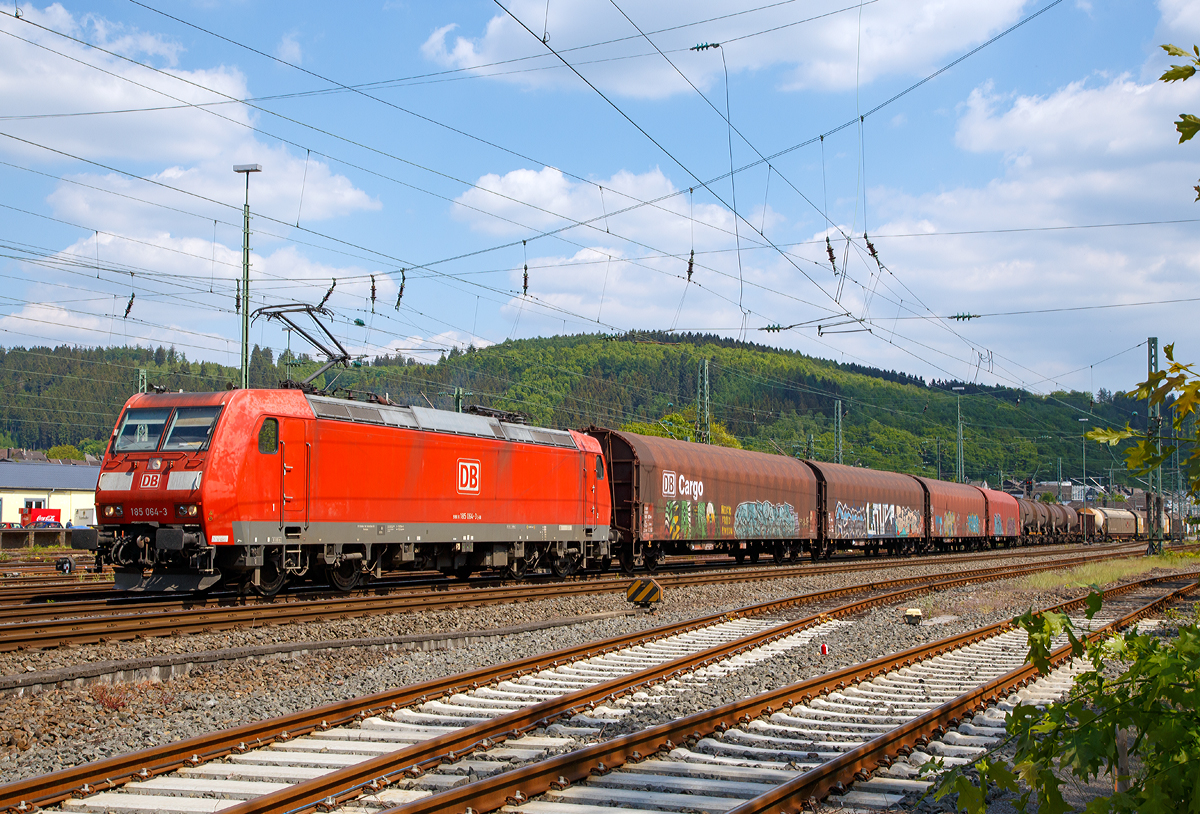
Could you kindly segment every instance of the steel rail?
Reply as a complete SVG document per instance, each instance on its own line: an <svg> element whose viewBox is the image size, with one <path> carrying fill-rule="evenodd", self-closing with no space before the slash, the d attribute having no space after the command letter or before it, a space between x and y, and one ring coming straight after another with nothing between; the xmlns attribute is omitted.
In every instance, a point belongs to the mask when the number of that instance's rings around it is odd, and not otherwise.
<svg viewBox="0 0 1200 814"><path fill-rule="evenodd" d="M538 712L524 723L524 729L578 707L688 668L718 661L749 645L800 630L838 614L851 614L890 601L980 581L980 575L958 573L937 581L932 577L910 577L843 587L754 604L743 608L541 654L502 664L331 704L273 719L244 725L74 767L0 786L0 810L28 812L31 806L45 806L179 769L300 735L368 717L374 711L390 710L457 693L462 688L504 680L572 660L590 657L737 618L760 615L867 591L890 590L762 633L671 662L539 705ZM456 740L447 735L321 777L253 801L255 807L243 811L288 811L303 800L306 806L329 797L332 789L358 788L380 776L429 761L438 761L458 745L458 752L488 739L499 742L520 731L515 722L522 710L464 730ZM999 576L1016 576L1059 566L1051 562L1014 569L992 569ZM277 795L289 794L289 802L279 803Z"/></svg>
<svg viewBox="0 0 1200 814"><path fill-rule="evenodd" d="M250 625L321 621L346 617L423 610L448 610L492 604L625 591L629 583L626 579L600 581L574 582L530 586L520 585L446 591L403 592L378 596L357 596L296 602L218 606L140 613L136 607L108 607L109 613L89 616L84 611L65 606L49 612L53 618L38 614L24 620L0 625L0 653L29 648L45 648L230 629ZM666 588L763 579L763 575L733 578L723 571L663 578L658 581ZM1054 562L1059 567L1142 554L1140 547L1085 554ZM1008 570L1010 565L960 572L981 575ZM918 576L911 579L928 580L929 576Z"/></svg>
<svg viewBox="0 0 1200 814"><path fill-rule="evenodd" d="M817 697L996 635L1012 627L1007 620L925 644L692 715L465 784L410 803L388 808L375 814L458 814L468 808L481 814L527 798L597 775L629 762L636 763L659 752L670 752L679 743L692 743L712 733ZM919 740L958 724L959 717L989 702L994 703L1010 690L1037 677L1036 667L1026 664L902 725L727 812L731 814L793 814L854 778L857 771L863 780L899 747L924 744ZM1194 582L1143 606L1091 634L1094 639L1198 587ZM1118 586L1105 592L1107 598L1161 582L1197 578L1200 572L1144 579ZM1045 609L1064 612L1082 607L1087 598L1079 598ZM1054 651L1051 662L1058 663L1071 654L1069 645ZM384 788L386 777L376 781L370 792ZM226 809L245 813L253 809L241 807Z"/></svg>

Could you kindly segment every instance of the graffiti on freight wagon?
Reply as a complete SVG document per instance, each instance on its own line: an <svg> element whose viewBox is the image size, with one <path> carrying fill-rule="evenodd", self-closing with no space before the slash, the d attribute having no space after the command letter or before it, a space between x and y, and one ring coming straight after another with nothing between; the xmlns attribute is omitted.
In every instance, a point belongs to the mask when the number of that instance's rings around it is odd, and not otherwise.
<svg viewBox="0 0 1200 814"><path fill-rule="evenodd" d="M852 505L838 501L829 519L830 534L841 539L863 539L875 537L902 537L919 536L922 532L922 512L912 507L891 504L871 503Z"/></svg>
<svg viewBox="0 0 1200 814"><path fill-rule="evenodd" d="M787 503L773 504L769 501L742 502L735 509L734 526L736 538L743 539L792 538L799 535L800 527L799 519L795 508Z"/></svg>
<svg viewBox="0 0 1200 814"><path fill-rule="evenodd" d="M975 514L964 516L949 509L942 514L933 516L933 527L935 536L948 538L968 536L980 536L983 532L983 527L980 517Z"/></svg>

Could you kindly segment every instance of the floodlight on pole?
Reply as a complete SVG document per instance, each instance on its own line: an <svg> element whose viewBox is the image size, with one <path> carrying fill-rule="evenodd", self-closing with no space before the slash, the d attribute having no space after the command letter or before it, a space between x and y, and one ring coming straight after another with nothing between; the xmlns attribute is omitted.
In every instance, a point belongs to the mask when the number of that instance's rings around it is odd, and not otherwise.
<svg viewBox="0 0 1200 814"><path fill-rule="evenodd" d="M241 330L241 388L246 389L249 385L249 334L250 294L249 283L250 249L249 240L250 232L249 182L250 174L263 171L260 164L233 165L234 172L245 174L245 191L243 245L243 268L241 314L242 319Z"/></svg>
<svg viewBox="0 0 1200 814"><path fill-rule="evenodd" d="M957 439L957 460L956 481L960 483L965 483L963 444L963 437L961 415L961 396L964 386L955 386L951 388L957 392L958 406Z"/></svg>

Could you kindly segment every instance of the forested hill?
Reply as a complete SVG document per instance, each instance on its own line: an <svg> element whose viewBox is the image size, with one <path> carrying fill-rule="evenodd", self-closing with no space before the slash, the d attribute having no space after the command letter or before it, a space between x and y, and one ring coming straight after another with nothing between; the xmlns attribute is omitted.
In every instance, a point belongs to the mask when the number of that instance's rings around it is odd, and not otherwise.
<svg viewBox="0 0 1200 814"><path fill-rule="evenodd" d="M1064 392L1039 397L1014 389L951 381L928 383L907 374L815 359L802 354L712 336L633 332L615 338L587 335L510 341L480 350L454 351L434 365L399 357L379 357L354 368L331 371L318 383L323 387L386 394L395 402L453 408L455 389L462 389L464 403L525 412L533 423L559 427L620 426L636 422L637 429L691 438L701 364L707 359L710 413L723 442L774 453L806 454L811 434L813 456L829 461L833 456L835 404L840 400L843 414L843 457L844 463L937 476L939 448L943 477L954 476L957 386L961 386L966 476L995 483L1000 476L1049 480L1057 475L1060 456L1064 477L1081 476L1082 428L1144 422L1144 408L1120 395ZM170 348L0 348L0 445L41 449L107 438L123 402L137 389L139 369L147 369L149 383L171 390L219 390L241 378L234 368L190 361ZM251 385L271 387L287 375L301 379L318 364L304 357L274 359L270 349L252 353ZM1120 452L1088 442L1088 475L1122 468Z"/></svg>

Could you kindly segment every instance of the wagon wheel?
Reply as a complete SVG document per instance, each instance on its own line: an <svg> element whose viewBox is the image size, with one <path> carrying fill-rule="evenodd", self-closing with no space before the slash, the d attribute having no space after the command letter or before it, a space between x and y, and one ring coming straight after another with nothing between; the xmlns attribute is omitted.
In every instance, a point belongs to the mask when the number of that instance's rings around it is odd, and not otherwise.
<svg viewBox="0 0 1200 814"><path fill-rule="evenodd" d="M758 564L760 557L760 550L757 545L753 545L749 551L749 560L751 564Z"/></svg>
<svg viewBox="0 0 1200 814"><path fill-rule="evenodd" d="M664 558L663 552L659 549L653 548L647 548L644 552L643 558L646 569L650 574L656 573Z"/></svg>
<svg viewBox="0 0 1200 814"><path fill-rule="evenodd" d="M746 555L746 553L743 549L739 548L734 551L734 557L737 564L740 565L744 563Z"/></svg>
<svg viewBox="0 0 1200 814"><path fill-rule="evenodd" d="M774 544L772 554L773 562L778 565L782 564L785 560L786 555L785 544L781 543Z"/></svg>
<svg viewBox="0 0 1200 814"><path fill-rule="evenodd" d="M347 560L335 566L326 566L325 571L327 580L332 588L344 593L349 593L359 585L361 580L361 573L356 562Z"/></svg>
<svg viewBox="0 0 1200 814"><path fill-rule="evenodd" d="M798 561L801 549L800 550L799 544L794 544L788 547L788 561L790 564L794 564Z"/></svg>
<svg viewBox="0 0 1200 814"><path fill-rule="evenodd" d="M257 586L251 585L252 590L259 595L267 598L275 596L283 587L287 580L287 576L280 563L277 553L269 551L265 557L262 565L259 570L259 582Z"/></svg>
<svg viewBox="0 0 1200 814"><path fill-rule="evenodd" d="M815 543L810 544L809 551L810 559L813 563L817 562L820 556L820 545L814 542Z"/></svg>
<svg viewBox="0 0 1200 814"><path fill-rule="evenodd" d="M627 576L633 575L635 571L636 565L635 554L634 556L632 545L618 545L617 555L618 563L623 574Z"/></svg>

